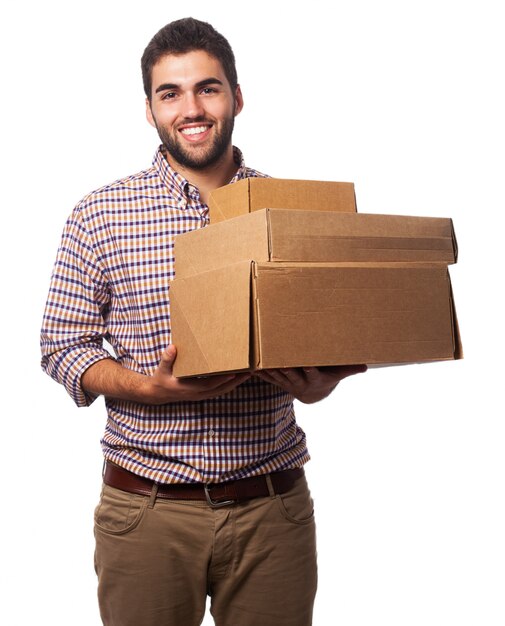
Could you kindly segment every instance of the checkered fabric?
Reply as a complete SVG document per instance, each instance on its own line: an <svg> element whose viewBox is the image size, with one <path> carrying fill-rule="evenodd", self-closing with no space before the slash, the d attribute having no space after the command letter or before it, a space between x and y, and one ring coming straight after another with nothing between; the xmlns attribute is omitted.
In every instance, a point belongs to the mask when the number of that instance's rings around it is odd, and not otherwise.
<svg viewBox="0 0 505 626"><path fill-rule="evenodd" d="M160 146L150 168L101 188L86 196L76 207L66 224L53 272L41 333L42 367L52 378L63 384L78 406L87 406L96 399L82 390L80 379L86 369L103 358L115 358L122 366L146 375L152 374L170 340L170 280L174 278L174 239L177 234L208 225L208 208L201 200L197 189L171 168ZM108 420L102 443L105 458L135 473L162 483L225 481L277 470L302 466L309 459L304 434L295 421L292 395L253 377L233 391L215 399L196 402L176 402L160 406L152 406L106 398ZM240 151L234 148L238 169L232 181L264 175L245 166ZM112 348L115 357L104 346L104 339Z"/></svg>

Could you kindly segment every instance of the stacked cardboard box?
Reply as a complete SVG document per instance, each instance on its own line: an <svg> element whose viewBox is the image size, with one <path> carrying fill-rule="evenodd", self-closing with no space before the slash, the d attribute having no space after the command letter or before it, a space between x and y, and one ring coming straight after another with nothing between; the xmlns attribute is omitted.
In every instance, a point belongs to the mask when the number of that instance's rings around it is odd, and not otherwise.
<svg viewBox="0 0 505 626"><path fill-rule="evenodd" d="M175 243L176 277L171 286L172 340L179 350L173 371L178 377L253 369L350 364L389 364L454 359L462 354L447 265L457 261L457 248L451 219L357 214L352 183L319 183L312 181L282 181L274 179L250 179L215 191L210 202L211 226L178 236Z"/></svg>

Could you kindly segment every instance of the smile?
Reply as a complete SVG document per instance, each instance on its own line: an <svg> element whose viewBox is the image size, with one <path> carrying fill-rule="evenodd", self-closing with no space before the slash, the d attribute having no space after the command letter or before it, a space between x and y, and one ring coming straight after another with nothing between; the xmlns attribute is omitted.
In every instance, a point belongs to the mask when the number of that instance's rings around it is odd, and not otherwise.
<svg viewBox="0 0 505 626"><path fill-rule="evenodd" d="M201 134L205 132L211 128L211 126L205 126L200 126L183 128L179 131L184 135L189 136L194 135Z"/></svg>

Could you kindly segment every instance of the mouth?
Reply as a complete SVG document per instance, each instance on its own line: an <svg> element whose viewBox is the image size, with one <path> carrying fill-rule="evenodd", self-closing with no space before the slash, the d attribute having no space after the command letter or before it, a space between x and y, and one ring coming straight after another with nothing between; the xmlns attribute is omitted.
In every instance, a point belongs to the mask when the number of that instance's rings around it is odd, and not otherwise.
<svg viewBox="0 0 505 626"><path fill-rule="evenodd" d="M198 124L200 125L184 126L179 128L179 132L189 141L194 142L200 141L206 139L212 127L212 124Z"/></svg>

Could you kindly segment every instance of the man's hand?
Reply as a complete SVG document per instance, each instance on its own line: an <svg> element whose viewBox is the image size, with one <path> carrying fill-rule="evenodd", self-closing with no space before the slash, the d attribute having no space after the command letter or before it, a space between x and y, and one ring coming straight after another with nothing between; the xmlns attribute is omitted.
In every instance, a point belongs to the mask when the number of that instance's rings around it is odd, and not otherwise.
<svg viewBox="0 0 505 626"><path fill-rule="evenodd" d="M176 378L173 374L173 366L176 356L176 346L170 345L163 353L159 366L150 379L150 404L162 404L175 401L191 401L209 399L227 393L252 376L249 372L237 374L214 375L207 377Z"/></svg>
<svg viewBox="0 0 505 626"><path fill-rule="evenodd" d="M349 376L367 371L367 365L350 365L350 366L291 368L284 369L262 370L256 373L258 377L281 388L292 395L303 403L314 403L326 397L333 391L340 381Z"/></svg>
<svg viewBox="0 0 505 626"><path fill-rule="evenodd" d="M252 375L248 372L240 374L215 375L207 377L179 379L173 375L173 364L177 354L175 346L170 345L163 353L159 364L151 377L135 372L124 367L112 359L104 359L90 366L81 377L81 383L84 390L91 394L151 405L158 405L181 401L199 401L219 396L229 392L246 380Z"/></svg>

